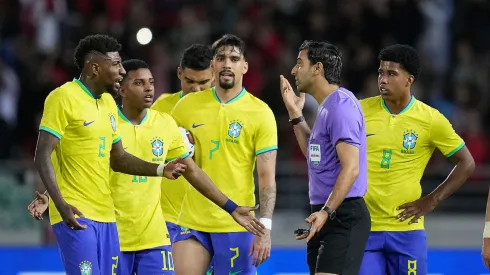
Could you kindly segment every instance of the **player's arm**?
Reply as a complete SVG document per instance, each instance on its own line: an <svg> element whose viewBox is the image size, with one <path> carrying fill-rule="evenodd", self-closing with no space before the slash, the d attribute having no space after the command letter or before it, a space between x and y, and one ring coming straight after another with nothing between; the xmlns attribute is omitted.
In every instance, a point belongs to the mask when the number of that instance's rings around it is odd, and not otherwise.
<svg viewBox="0 0 490 275"><path fill-rule="evenodd" d="M352 111L347 110L343 107L334 107L329 113L326 126L329 128L329 132L331 136L332 145L335 146L338 157L341 165L341 169L333 189L325 205L328 209L333 210L337 209L347 196L359 173L359 165L361 140L361 116L346 116L345 113L351 113L356 114L358 111L356 106L350 105Z"/></svg>
<svg viewBox="0 0 490 275"><path fill-rule="evenodd" d="M265 225L266 223L263 218L271 220L274 211L276 199L276 183L275 179L276 167L276 162L277 150L273 150L271 151L265 152L257 156L257 169L259 190L260 212L261 220Z"/></svg>
<svg viewBox="0 0 490 275"><path fill-rule="evenodd" d="M474 171L475 167L475 163L471 154L465 145L464 141L456 133L449 122L441 113L437 112L434 115L431 127L431 141L455 166L446 179L429 195L438 203L448 197L453 193L458 190L471 175Z"/></svg>
<svg viewBox="0 0 490 275"><path fill-rule="evenodd" d="M35 166L40 176L44 186L51 197L54 203L57 208L65 203L57 184L56 177L53 165L51 159L51 155L54 150L59 142L58 137L46 131L42 130L39 133L35 154L34 160Z"/></svg>

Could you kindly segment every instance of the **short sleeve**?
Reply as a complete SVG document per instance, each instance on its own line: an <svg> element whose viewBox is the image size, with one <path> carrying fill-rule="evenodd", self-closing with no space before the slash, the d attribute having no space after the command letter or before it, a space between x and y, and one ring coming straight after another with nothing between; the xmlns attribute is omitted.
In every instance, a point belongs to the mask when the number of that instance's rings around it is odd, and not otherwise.
<svg viewBox="0 0 490 275"><path fill-rule="evenodd" d="M117 142L121 141L122 137L120 134L118 125L119 119L119 111L116 103L112 96L108 95L109 105L109 107L111 111L111 125L113 130L112 139L113 140L112 144L116 144Z"/></svg>
<svg viewBox="0 0 490 275"><path fill-rule="evenodd" d="M39 130L47 132L55 136L59 139L61 139L65 132L65 130L69 123L70 119L70 110L67 96L64 90L58 88L50 93L46 99L44 105L44 109L41 121Z"/></svg>
<svg viewBox="0 0 490 275"><path fill-rule="evenodd" d="M170 143L166 159L168 162L179 157L185 158L189 155L184 138L174 120L169 116L167 120L167 126L166 130L170 135Z"/></svg>
<svg viewBox="0 0 490 275"><path fill-rule="evenodd" d="M430 132L430 139L431 143L441 151L445 156L449 158L465 146L465 143L461 137L456 133L451 124L439 111L435 111L435 112L432 118L432 122Z"/></svg>
<svg viewBox="0 0 490 275"><path fill-rule="evenodd" d="M278 149L278 141L277 126L276 122L275 117L271 109L267 106L261 114L258 126L256 129L255 140L255 151L256 155L258 155L271 151Z"/></svg>
<svg viewBox="0 0 490 275"><path fill-rule="evenodd" d="M332 145L334 149L338 142L344 142L360 148L361 142L361 138L363 118L359 109L355 103L350 99L343 100L338 104L328 110L325 127L327 127Z"/></svg>

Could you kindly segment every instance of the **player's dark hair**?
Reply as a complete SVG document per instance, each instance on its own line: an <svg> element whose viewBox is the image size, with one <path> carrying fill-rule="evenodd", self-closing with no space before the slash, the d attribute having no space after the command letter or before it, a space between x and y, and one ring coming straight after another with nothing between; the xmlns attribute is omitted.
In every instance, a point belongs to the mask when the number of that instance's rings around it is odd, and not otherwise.
<svg viewBox="0 0 490 275"><path fill-rule="evenodd" d="M341 76L342 66L342 56L340 50L335 46L327 42L306 40L302 44L298 50L307 50L307 55L309 60L312 65L319 63L323 65L325 79L331 84L335 84L339 85Z"/></svg>
<svg viewBox="0 0 490 275"><path fill-rule="evenodd" d="M209 46L200 44L194 44L187 48L183 53L180 61L180 65L181 69L188 68L194 70L201 71L209 68L211 64L211 60L213 59L213 54L211 49Z"/></svg>
<svg viewBox="0 0 490 275"><path fill-rule="evenodd" d="M219 49L225 46L227 46L236 47L245 58L246 54L246 49L245 42L237 36L232 34L226 34L212 44L212 50L213 56L217 56L215 55L217 54Z"/></svg>
<svg viewBox="0 0 490 275"><path fill-rule="evenodd" d="M148 64L144 61L139 59L131 59L129 60L123 61L122 64L123 67L127 73L131 71L134 71L140 69L149 69L149 68Z"/></svg>
<svg viewBox="0 0 490 275"><path fill-rule="evenodd" d="M74 60L75 64L79 70L82 70L84 65L86 56L92 51L96 51L105 54L109 52L116 52L120 51L122 47L120 43L114 38L110 36L106 35L98 34L90 35L80 40L75 50L74 56Z"/></svg>
<svg viewBox="0 0 490 275"><path fill-rule="evenodd" d="M387 47L380 51L378 58L379 61L387 61L397 63L405 70L412 75L417 79L420 73L420 59L417 51L412 47L408 45L400 44L396 44Z"/></svg>

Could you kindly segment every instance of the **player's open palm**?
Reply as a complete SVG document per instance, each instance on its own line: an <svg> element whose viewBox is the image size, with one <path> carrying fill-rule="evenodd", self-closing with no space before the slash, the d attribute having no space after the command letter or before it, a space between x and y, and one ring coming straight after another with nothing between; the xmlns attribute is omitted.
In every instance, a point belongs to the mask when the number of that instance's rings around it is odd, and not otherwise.
<svg viewBox="0 0 490 275"><path fill-rule="evenodd" d="M302 112L305 102L305 94L300 92L300 96L297 96L294 91L289 82L285 77L281 75L280 78L280 88L282 97L286 107L290 115L298 114Z"/></svg>
<svg viewBox="0 0 490 275"><path fill-rule="evenodd" d="M406 203L398 207L397 210L403 210L397 217L400 221L404 221L410 218L409 224L417 223L419 219L427 214L434 209L437 205L437 200L430 195L428 195L417 200L413 202Z"/></svg>
<svg viewBox="0 0 490 275"><path fill-rule="evenodd" d="M249 255L253 257L252 260L252 264L256 266L258 266L267 260L270 256L271 247L271 243L270 230L266 229L264 234L260 236L254 236L254 238L251 249Z"/></svg>
<svg viewBox="0 0 490 275"><path fill-rule="evenodd" d="M232 216L234 220L248 231L252 233L255 235L260 235L258 236L264 235L265 231L265 226L258 220L255 217L252 213L255 209L256 208L249 207L239 206L236 210L232 212Z"/></svg>
<svg viewBox="0 0 490 275"><path fill-rule="evenodd" d="M165 177L169 179L174 180L181 176L185 171L187 169L186 165L182 163L183 159L180 157L175 160L168 162L164 169L163 173Z"/></svg>
<svg viewBox="0 0 490 275"><path fill-rule="evenodd" d="M70 228L73 230L80 230L85 229L88 227L85 225L83 225L79 223L75 216L76 215L81 218L84 218L84 215L75 207L69 204L65 203L61 207L57 207L58 210L62 218L64 223Z"/></svg>
<svg viewBox="0 0 490 275"><path fill-rule="evenodd" d="M28 205L28 209L30 216L38 220L42 220L42 214L47 210L49 202L49 199L47 195L39 193L38 191L35 192L36 198Z"/></svg>

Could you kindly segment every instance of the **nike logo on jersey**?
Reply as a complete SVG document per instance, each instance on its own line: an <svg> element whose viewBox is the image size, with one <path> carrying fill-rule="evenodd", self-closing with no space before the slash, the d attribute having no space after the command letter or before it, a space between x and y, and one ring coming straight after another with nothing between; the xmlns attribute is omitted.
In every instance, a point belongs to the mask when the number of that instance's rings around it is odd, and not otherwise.
<svg viewBox="0 0 490 275"><path fill-rule="evenodd" d="M197 124L193 123L192 128L197 128L204 125L205 124Z"/></svg>
<svg viewBox="0 0 490 275"><path fill-rule="evenodd" d="M95 120L93 121L89 121L91 122L84 121L84 126L88 126L94 122L95 122Z"/></svg>
<svg viewBox="0 0 490 275"><path fill-rule="evenodd" d="M241 270L236 272L231 272L230 270L229 275L236 275L242 272Z"/></svg>
<svg viewBox="0 0 490 275"><path fill-rule="evenodd" d="M366 137L372 136L376 134L366 134Z"/></svg>

